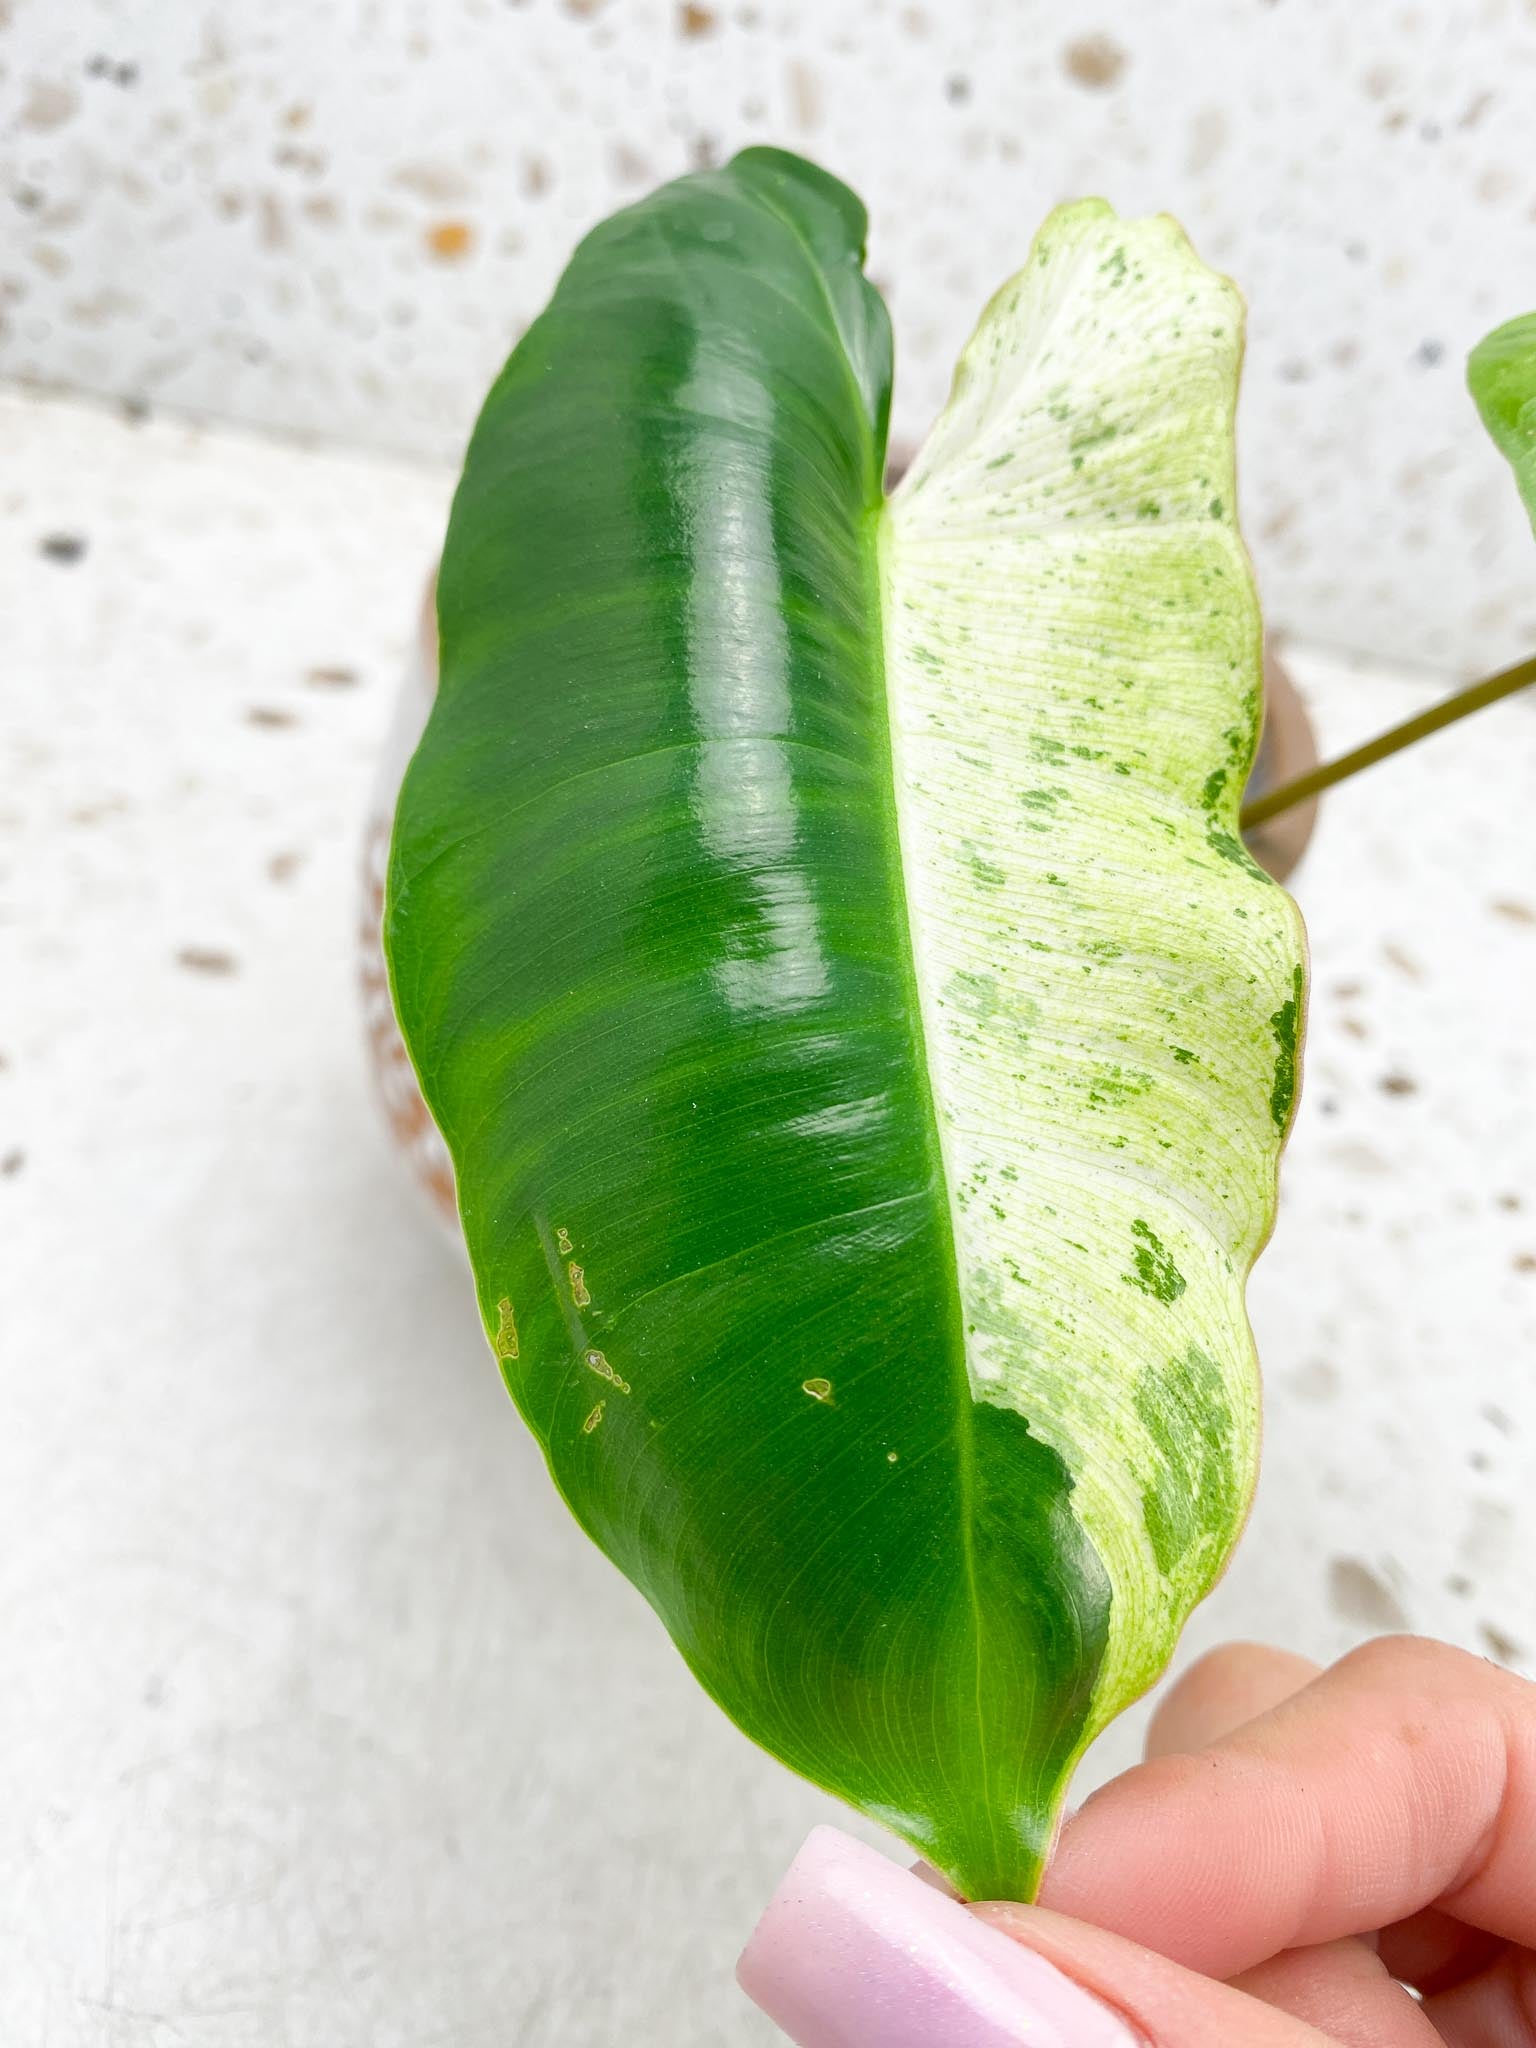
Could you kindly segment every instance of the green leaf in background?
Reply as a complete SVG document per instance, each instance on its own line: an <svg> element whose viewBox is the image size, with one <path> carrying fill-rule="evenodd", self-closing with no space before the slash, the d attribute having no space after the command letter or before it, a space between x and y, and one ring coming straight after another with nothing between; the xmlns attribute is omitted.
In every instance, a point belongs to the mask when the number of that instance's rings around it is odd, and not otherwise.
<svg viewBox="0 0 1536 2048"><path fill-rule="evenodd" d="M886 312L861 272L865 214L848 190L798 158L758 149L659 191L591 233L486 402L455 503L441 576L442 690L398 807L386 925L396 1003L427 1099L451 1149L481 1307L509 1385L575 1515L653 1604L702 1684L768 1750L902 1833L972 1898L1033 1892L1072 1764L1089 1738L1153 1679L1236 1538L1254 1479L1259 1403L1242 1283L1273 1218L1276 1159L1293 1106L1302 1008L1302 937L1293 905L1244 853L1236 813L1260 718L1260 617L1231 506L1241 304L1166 219L1124 223L1096 201L1060 209L981 321L931 441L889 505L881 495L891 363Z"/></svg>
<svg viewBox="0 0 1536 2048"><path fill-rule="evenodd" d="M1536 531L1536 312L1511 320L1483 339L1472 351L1468 364L1468 383L1486 428L1514 469L1517 484Z"/></svg>

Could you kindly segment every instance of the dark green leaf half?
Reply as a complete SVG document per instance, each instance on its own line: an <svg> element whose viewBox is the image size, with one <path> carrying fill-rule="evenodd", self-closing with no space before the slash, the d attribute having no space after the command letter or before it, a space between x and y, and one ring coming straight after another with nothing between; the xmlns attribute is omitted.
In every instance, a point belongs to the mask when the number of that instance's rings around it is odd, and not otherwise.
<svg viewBox="0 0 1536 2048"><path fill-rule="evenodd" d="M398 808L385 929L396 1003L427 1100L449 1144L487 1331L572 1511L654 1605L702 1683L758 1742L904 1834L972 1896L1030 1895L1081 1746L1161 1669L1184 1616L1220 1569L1247 1506L1257 1442L1256 1384L1241 1283L1272 1218L1275 1160L1293 1101L1302 991L1295 912L1241 850L1235 815L1258 720L1259 616L1230 508L1240 308L1167 221L1122 223L1097 202L1060 210L981 324L933 441L892 503L881 500L891 352L885 310L861 273L864 212L843 186L792 156L757 150L655 193L591 233L486 402L455 503L441 575L442 691Z"/></svg>

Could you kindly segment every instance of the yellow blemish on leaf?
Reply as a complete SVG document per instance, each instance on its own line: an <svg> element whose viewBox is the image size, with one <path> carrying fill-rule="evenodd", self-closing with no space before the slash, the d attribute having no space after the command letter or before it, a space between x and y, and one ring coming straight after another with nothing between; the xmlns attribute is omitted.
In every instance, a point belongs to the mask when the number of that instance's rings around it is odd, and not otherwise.
<svg viewBox="0 0 1536 2048"><path fill-rule="evenodd" d="M573 1245L568 1232L564 1227L557 1227L556 1231L557 1251L562 1256L570 1254L573 1250Z"/></svg>
<svg viewBox="0 0 1536 2048"><path fill-rule="evenodd" d="M832 1395L832 1384L827 1378L815 1377L802 1382L802 1391L813 1399L823 1403L830 1402Z"/></svg>
<svg viewBox="0 0 1536 2048"><path fill-rule="evenodd" d="M582 1432L585 1436L592 1434L602 1420L606 1403L600 1399L582 1424Z"/></svg>
<svg viewBox="0 0 1536 2048"><path fill-rule="evenodd" d="M584 1269L572 1260L567 1268L573 1303L578 1309L590 1305L591 1297L584 1280Z"/></svg>
<svg viewBox="0 0 1536 2048"><path fill-rule="evenodd" d="M503 1297L498 1303L498 1326L492 1338L493 1351L499 1360L515 1360L520 1356L519 1343L512 1304L509 1298Z"/></svg>
<svg viewBox="0 0 1536 2048"><path fill-rule="evenodd" d="M584 1363L593 1371L613 1385L617 1391L627 1395L632 1391L630 1385L613 1368L602 1351L597 1349L590 1349L584 1353Z"/></svg>
<svg viewBox="0 0 1536 2048"><path fill-rule="evenodd" d="M898 1462L899 1454L896 1450L892 1450L887 1453L887 1462L894 1464Z"/></svg>

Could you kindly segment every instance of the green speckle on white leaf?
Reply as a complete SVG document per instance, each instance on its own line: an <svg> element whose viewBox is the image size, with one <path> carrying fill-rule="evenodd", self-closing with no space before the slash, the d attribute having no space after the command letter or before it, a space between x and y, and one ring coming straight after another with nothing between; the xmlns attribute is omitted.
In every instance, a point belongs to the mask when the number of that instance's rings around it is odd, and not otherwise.
<svg viewBox="0 0 1536 2048"><path fill-rule="evenodd" d="M1074 1478L1073 1508L1111 1577L1110 1641L1085 1739L1149 1683L1236 1535L1252 1484L1258 1439L1258 1381L1240 1281L1271 1226L1277 1150L1292 1109L1301 1001L1300 926L1294 907L1242 847L1235 813L1255 743L1261 691L1260 617L1244 545L1220 513L1232 497L1232 412L1240 357L1241 309L1233 286L1204 267L1170 219L1125 221L1093 200L1057 210L1020 278L995 298L963 359L950 404L889 506L882 549L887 651L905 881L921 990L969 956L988 962L987 1006L928 1017L927 1039L936 1113L952 1185L984 1168L1018 1170L1005 1210L956 1218L961 1294L989 1304L973 1335L971 1369L977 1398L1009 1407L1060 1454ZM1201 896L1181 913L1167 885L1188 859L1201 869ZM1074 761L1072 789L1035 780L1030 763ZM1032 1065L1015 1073L1013 1017L1028 1011ZM977 889L977 857L1006 870L1005 886ZM1140 1483L1146 1511L1126 1518L1126 1477ZM1052 888L1073 892L1070 923L1049 902ZM1018 835L1024 822L1055 825L1048 839ZM1167 1418L1186 1439L1175 1460ZM1131 1279L1106 1296L1102 1274Z"/></svg>

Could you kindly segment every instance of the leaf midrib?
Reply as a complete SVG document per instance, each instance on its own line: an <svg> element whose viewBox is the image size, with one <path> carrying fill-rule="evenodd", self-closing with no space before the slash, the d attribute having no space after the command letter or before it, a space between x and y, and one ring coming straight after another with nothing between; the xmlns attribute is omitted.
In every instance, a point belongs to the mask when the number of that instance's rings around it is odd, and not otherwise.
<svg viewBox="0 0 1536 2048"><path fill-rule="evenodd" d="M954 1385L956 1462L960 1497L960 1539L974 1650L975 1738L982 1782L989 1785L986 1717L983 1698L984 1627L975 1548L975 1398L968 1365L957 1241L958 1225L930 1064L920 981L917 970L913 914L906 889L906 849L902 841L898 780L898 723L892 712L886 657L885 622L892 613L887 556L892 529L887 499L876 513L868 549L872 613L876 626L873 656L880 666L872 699L883 709L889 778L885 808L891 868L895 878L899 926L905 940L903 970L908 987L914 1067L923 1104L933 1185L943 1202L946 1226L941 1232L946 1264L945 1294L949 1307L949 1351ZM989 1802L987 1816L995 1847L997 1819Z"/></svg>

